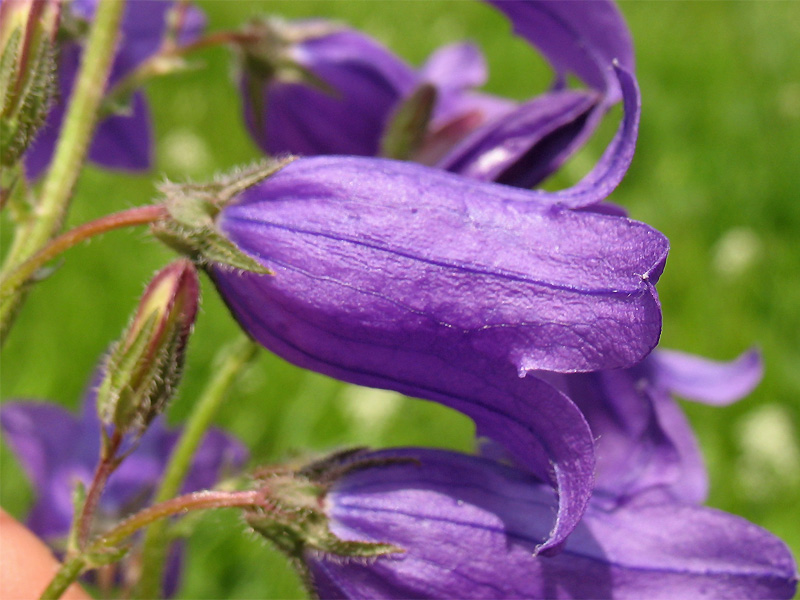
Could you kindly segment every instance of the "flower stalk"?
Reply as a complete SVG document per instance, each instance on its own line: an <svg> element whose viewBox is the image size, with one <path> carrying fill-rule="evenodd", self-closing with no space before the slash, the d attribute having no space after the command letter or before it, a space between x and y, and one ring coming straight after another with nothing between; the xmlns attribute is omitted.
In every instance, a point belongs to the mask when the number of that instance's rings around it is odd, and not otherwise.
<svg viewBox="0 0 800 600"><path fill-rule="evenodd" d="M172 516L198 510L234 507L257 507L268 509L263 493L259 491L224 492L220 491L202 491L190 493L144 509L126 519L106 533L100 536L87 547L84 552L67 560L62 566L41 595L41 600L54 600L61 597L65 590L86 570L93 567L92 556L107 553L112 550L120 543L140 529L154 522Z"/></svg>
<svg viewBox="0 0 800 600"><path fill-rule="evenodd" d="M154 503L165 502L177 494L182 486L194 455L219 408L227 397L227 392L245 367L257 353L259 347L243 334L237 341L221 350L215 375L195 405L179 441L171 456L161 485L155 496ZM166 530L166 521L158 521L149 527L145 533L142 549L142 578L139 584L138 595L142 597L155 597L158 593L164 567L164 560L167 549L165 542Z"/></svg>
<svg viewBox="0 0 800 600"><path fill-rule="evenodd" d="M147 205L113 213L81 225L62 234L52 240L35 254L0 280L0 298L4 299L12 294L48 262L62 253L83 241L115 229L152 223L167 215L166 209L161 205Z"/></svg>
<svg viewBox="0 0 800 600"><path fill-rule="evenodd" d="M91 30L78 77L51 165L46 175L40 197L31 219L20 226L16 233L17 238L3 268L3 272L10 272L48 243L61 227L67 214L75 185L87 153L112 63L120 23L125 5L125 0L105 0L98 4L96 17ZM24 286L14 292L12 297L3 301L2 324L4 333L9 327L17 308L23 301L25 293Z"/></svg>

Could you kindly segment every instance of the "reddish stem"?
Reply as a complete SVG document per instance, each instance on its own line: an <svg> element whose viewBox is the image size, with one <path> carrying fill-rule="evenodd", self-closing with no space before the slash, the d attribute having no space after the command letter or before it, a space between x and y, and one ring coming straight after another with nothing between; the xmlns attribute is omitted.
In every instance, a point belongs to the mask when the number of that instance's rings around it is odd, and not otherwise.
<svg viewBox="0 0 800 600"><path fill-rule="evenodd" d="M108 479L120 462L117 456L117 452L122 442L122 435L116 430L103 449L101 457L86 496L84 504L77 522L77 541L79 551L83 551L89 538L92 519Z"/></svg>
<svg viewBox="0 0 800 600"><path fill-rule="evenodd" d="M11 272L0 284L0 298L4 297L26 282L36 271L49 261L65 251L83 241L111 230L132 226L142 225L154 222L169 215L166 207L162 205L148 205L110 214L72 229L51 240L46 246Z"/></svg>

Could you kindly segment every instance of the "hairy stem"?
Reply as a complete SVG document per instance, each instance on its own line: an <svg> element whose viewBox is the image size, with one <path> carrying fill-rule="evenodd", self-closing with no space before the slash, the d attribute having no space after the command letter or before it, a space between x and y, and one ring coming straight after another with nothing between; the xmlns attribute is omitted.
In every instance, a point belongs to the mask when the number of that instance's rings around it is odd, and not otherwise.
<svg viewBox="0 0 800 600"><path fill-rule="evenodd" d="M217 369L214 376L194 406L178 443L170 458L160 487L155 498L155 502L163 502L176 495L180 489L190 468L193 457L214 417L227 396L228 391L238 375L257 352L258 346L243 334L240 339L220 351ZM143 597L156 597L162 576L167 545L166 540L166 521L159 521L150 526L145 533L142 552L142 577L136 595Z"/></svg>
<svg viewBox="0 0 800 600"><path fill-rule="evenodd" d="M119 27L126 0L104 0L99 2L80 68L51 164L45 177L40 198L30 219L18 228L16 234L21 243L13 245L13 252L9 254L2 272L10 272L45 245L61 228L68 211L74 188L87 153L89 144L96 124L98 111L112 64ZM8 328L17 308L24 301L25 287L21 286L13 295L3 312L8 322L4 327Z"/></svg>
<svg viewBox="0 0 800 600"><path fill-rule="evenodd" d="M257 506L267 508L262 491L223 492L219 491L203 491L184 495L142 510L128 518L89 545L84 552L67 560L59 570L41 596L41 600L54 600L60 597L64 592L87 568L91 568L91 555L112 549L138 530L156 521L172 516L198 510L233 507L248 507Z"/></svg>
<svg viewBox="0 0 800 600"><path fill-rule="evenodd" d="M62 253L81 242L111 230L127 227L148 224L167 216L167 209L162 205L148 205L110 214L72 229L53 239L39 251L0 280L0 299L4 299L11 295L41 268L48 262Z"/></svg>

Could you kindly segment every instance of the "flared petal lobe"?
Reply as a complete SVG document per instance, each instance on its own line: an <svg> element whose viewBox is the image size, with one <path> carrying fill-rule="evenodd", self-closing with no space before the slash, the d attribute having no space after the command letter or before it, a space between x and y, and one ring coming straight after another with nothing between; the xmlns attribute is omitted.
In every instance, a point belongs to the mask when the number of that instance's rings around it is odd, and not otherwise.
<svg viewBox="0 0 800 600"><path fill-rule="evenodd" d="M633 73L635 68L632 38L622 15L612 0L588 0L580 2L564 2L560 0L523 0L519 1L485 0L509 18L515 33L539 49L546 57L556 71L561 84L569 73L574 74L595 90L605 91L613 102L620 98L620 90L610 68L614 61L627 71Z"/></svg>
<svg viewBox="0 0 800 600"><path fill-rule="evenodd" d="M529 475L487 460L449 452L411 448L374 452L361 459L414 460L348 472L335 484L324 503L332 531L342 539L391 543L406 551L366 561L335 557L316 551L308 551L305 558L315 587L322 598L620 598L792 598L797 582L796 566L787 547L776 537L738 517L711 509L674 505L618 509L610 512L591 507L558 556L537 558L531 551L546 534L554 500L551 491Z"/></svg>

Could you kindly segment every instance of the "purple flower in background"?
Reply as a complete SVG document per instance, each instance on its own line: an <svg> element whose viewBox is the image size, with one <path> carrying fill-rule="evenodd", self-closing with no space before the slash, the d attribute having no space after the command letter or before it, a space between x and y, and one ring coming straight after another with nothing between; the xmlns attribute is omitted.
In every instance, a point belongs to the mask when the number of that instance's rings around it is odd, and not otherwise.
<svg viewBox="0 0 800 600"><path fill-rule="evenodd" d="M269 36L284 43L263 57L263 46L245 50L242 83L246 121L257 142L268 154L351 154L376 157L381 151L381 144L402 104L413 101L413 92L428 84L437 95L419 147L406 158L479 179L496 181L522 187L534 186L554 171L586 141L610 106L622 99L624 90L614 74L613 65L630 75L634 69L631 36L616 5L604 0L575 3L529 0L517 2L491 2L511 19L515 32L542 51L558 75L551 90L521 104L475 91L487 78L486 62L472 44L455 44L437 50L419 70L413 68L372 39L356 31L315 21L275 24ZM616 162L619 180L630 162L638 121L638 101L626 106L627 118L605 158ZM588 87L581 89L566 89L566 74L574 74Z"/></svg>
<svg viewBox="0 0 800 600"><path fill-rule="evenodd" d="M152 136L149 110L142 92L138 91L132 95L129 110L124 114L112 114L99 122L88 152L89 159L103 167L132 170L149 169L152 161ZM127 3L121 26L120 39L107 88L120 81L159 49L166 26L166 15L173 3L160 0L156 1L136 1ZM52 157L81 60L83 50L81 40L68 39L61 44L58 74L59 98L52 108L44 125L25 155L26 169L29 177L35 178L47 167ZM184 43L198 37L205 24L205 18L199 10L190 5L185 12L178 40ZM71 12L73 22L85 24L92 21L99 0L74 0L64 6Z"/></svg>
<svg viewBox="0 0 800 600"><path fill-rule="evenodd" d="M390 544L399 550L366 558L348 553L349 548L318 544L318 537L304 539L295 552L304 566L310 587L322 598L613 598L617 599L730 598L792 598L797 584L797 568L787 546L775 536L739 517L713 509L675 503L644 506L626 506L610 511L591 503L582 520L555 557L536 556L535 549L547 536L555 501L551 489L527 473L486 459L440 450L405 448L348 455L345 462L312 469L311 481L321 481L323 492L318 504L331 534L346 542ZM293 497L288 494L277 502L289 515ZM248 518L256 529L269 536L271 531Z"/></svg>
<svg viewBox="0 0 800 600"><path fill-rule="evenodd" d="M61 547L68 533L73 519L72 494L77 480L89 485L99 458L101 431L92 391L87 397L80 417L52 404L32 401L5 403L0 411L0 425L6 440L17 456L33 484L37 498L26 523L32 531L55 547ZM150 501L180 434L179 430L168 429L160 416L149 427L134 450L111 476L99 504L97 518L100 524L113 523L143 507ZM195 456L182 488L183 493L210 488L223 476L242 466L247 458L247 451L241 443L216 428L207 432ZM167 596L174 594L179 584L182 552L178 543L171 550L164 578L164 591Z"/></svg>
<svg viewBox="0 0 800 600"><path fill-rule="evenodd" d="M585 416L596 440L596 477L594 500L613 506L634 500L638 503L675 502L691 504L702 504L707 497L708 477L695 436L682 410L671 394L676 394L688 399L715 405L726 404L740 399L752 391L761 379L763 368L759 352L752 350L727 364L673 351L657 349L639 364L628 369L571 374L537 373L544 379L571 398Z"/></svg>
<svg viewBox="0 0 800 600"><path fill-rule="evenodd" d="M582 416L568 398L534 376L520 377L533 370L572 372L629 367L639 362L657 343L661 325L660 309L654 287L663 267L668 247L665 237L649 227L629 219L563 209L553 195L475 181L411 163L356 157L300 158L238 196L222 209L216 226L238 248L275 273L266 277L211 264L210 274L236 319L256 341L293 363L352 383L396 390L415 397L436 401L466 413L528 468L556 485L562 502L557 528L545 547L557 544L577 522L592 488L592 436Z"/></svg>

